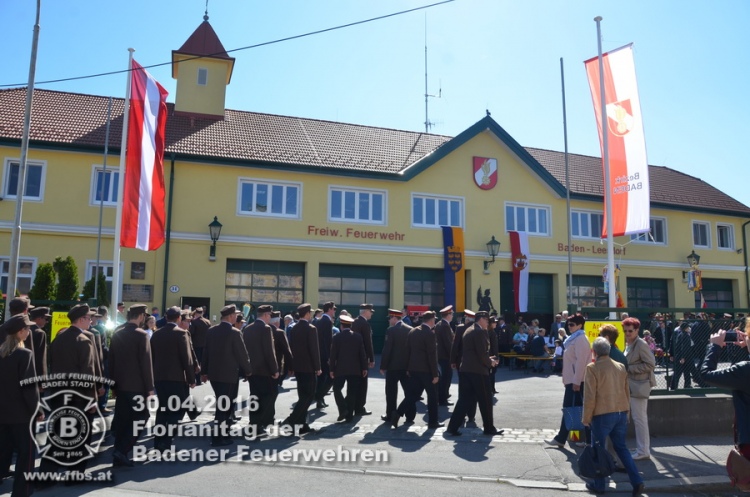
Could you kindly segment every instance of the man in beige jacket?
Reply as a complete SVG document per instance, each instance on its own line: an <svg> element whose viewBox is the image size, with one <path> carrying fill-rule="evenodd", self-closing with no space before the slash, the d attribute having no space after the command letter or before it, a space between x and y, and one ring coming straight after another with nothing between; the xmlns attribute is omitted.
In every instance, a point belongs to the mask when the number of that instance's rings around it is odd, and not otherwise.
<svg viewBox="0 0 750 497"><path fill-rule="evenodd" d="M595 361L586 367L584 383L583 425L591 427L592 443L598 445L603 451L606 438L610 436L615 451L621 460L628 474L633 490L631 494L635 497L641 495L644 489L644 483L626 446L625 439L627 431L630 396L627 373L623 365L612 360L609 356L611 346L606 338L599 337L592 343ZM585 488L596 494L604 494L606 486L606 478L595 478L593 484L587 483Z"/></svg>

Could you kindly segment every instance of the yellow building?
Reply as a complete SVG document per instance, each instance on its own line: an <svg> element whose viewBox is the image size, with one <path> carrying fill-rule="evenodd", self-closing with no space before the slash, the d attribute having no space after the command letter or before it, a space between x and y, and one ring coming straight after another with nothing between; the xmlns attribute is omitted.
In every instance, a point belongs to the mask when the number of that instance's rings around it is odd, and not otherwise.
<svg viewBox="0 0 750 497"><path fill-rule="evenodd" d="M602 175L600 158L570 155L572 244L569 248L563 153L522 147L488 115L455 137L224 109L223 98L234 65L206 20L173 56L173 75L178 79L176 101L169 105L165 170L167 186L168 242L156 252L122 249L120 300L158 305L208 305L210 318L226 303L270 303L286 312L303 302L333 301L352 312L362 301L376 304L375 341L382 342L386 308L417 304L443 306L443 244L440 225L462 227L465 236L466 308L477 308L477 293L488 291L495 310L514 315L509 229L529 233L530 288L529 313L550 320L555 311L567 307L568 248L573 258L573 302L580 306L607 306L601 272L606 263L606 246L600 242L602 211ZM82 282L94 275L101 193L104 201L101 267L111 276L123 99L114 100L107 171L102 170L107 97L35 90L18 287L27 292L38 264L71 254L78 262ZM746 227L750 209L701 180L665 167L651 166L651 236L616 238L616 261L621 269L619 286L629 307L695 307L697 294L688 291L683 272L690 269L685 257L693 251L701 256L705 300L710 307L748 307ZM3 162L0 232L3 290L7 282L10 235L13 222L25 94L22 88L0 91L0 156ZM496 184L491 188L474 178L476 159L496 161ZM208 224L216 217L223 227L211 261ZM502 245L494 263L489 264L486 245L493 235ZM195 55L211 56L180 63Z"/></svg>

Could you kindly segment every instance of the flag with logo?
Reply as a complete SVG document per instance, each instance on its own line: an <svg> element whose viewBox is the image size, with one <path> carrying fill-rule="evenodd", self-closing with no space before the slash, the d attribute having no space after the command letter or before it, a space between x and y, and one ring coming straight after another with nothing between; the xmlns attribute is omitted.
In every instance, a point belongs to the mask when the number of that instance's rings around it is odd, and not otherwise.
<svg viewBox="0 0 750 497"><path fill-rule="evenodd" d="M121 246L148 251L155 250L161 246L165 240L165 190L163 164L167 111L166 100L168 92L139 64L133 59L131 69L131 88L129 118L127 136L125 173L122 205Z"/></svg>
<svg viewBox="0 0 750 497"><path fill-rule="evenodd" d="M442 226L442 230L444 247L444 298L446 306L453 305L456 312L463 312L465 308L465 279L464 256L464 238L462 228L458 227Z"/></svg>
<svg viewBox="0 0 750 497"><path fill-rule="evenodd" d="M604 163L604 133L607 132L610 172L610 184L603 187L605 196L611 196L612 223L612 235L617 236L649 232L650 228L650 186L644 133L634 64L632 44L602 55L604 80L606 123L602 123L600 80L600 71L598 57L585 61L598 127ZM602 238L607 236L608 226L605 214L603 225Z"/></svg>
<svg viewBox="0 0 750 497"><path fill-rule="evenodd" d="M516 312L528 312L528 293L529 271L529 255L528 234L525 232L513 231L509 231L511 247L511 259L513 275L515 306Z"/></svg>

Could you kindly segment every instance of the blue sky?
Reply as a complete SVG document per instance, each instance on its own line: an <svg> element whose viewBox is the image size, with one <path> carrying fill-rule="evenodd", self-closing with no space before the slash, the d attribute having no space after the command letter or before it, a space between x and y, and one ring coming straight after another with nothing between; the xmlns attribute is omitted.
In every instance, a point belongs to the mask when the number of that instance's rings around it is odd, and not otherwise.
<svg viewBox="0 0 750 497"><path fill-rule="evenodd" d="M431 132L454 136L482 118L488 108L493 118L524 146L563 151L563 137L559 58L564 57L567 99L569 151L598 157L600 150L592 104L582 61L597 53L595 16L602 15L603 46L606 51L633 42L649 162L696 176L750 206L750 195L742 179L750 170L745 147L750 137L750 99L747 95L750 63L750 2L739 0L634 0L627 2L580 0L459 0L429 9L310 37L232 53L237 60L227 95L227 108L338 121L406 130L424 130L424 52L426 16L428 53L428 93L435 94L442 88L442 98L430 98ZM36 81L115 71L127 67L127 47L136 48L135 57L143 66L166 62L202 21L206 0L43 0ZM339 25L429 4L431 0L274 0L209 0L209 20L227 50ZM4 33L0 54L0 86L27 82L35 4L34 0L0 2L0 32ZM39 88L122 97L126 88L124 74L63 83L39 84ZM175 86L169 66L150 70L167 89L173 102Z"/></svg>

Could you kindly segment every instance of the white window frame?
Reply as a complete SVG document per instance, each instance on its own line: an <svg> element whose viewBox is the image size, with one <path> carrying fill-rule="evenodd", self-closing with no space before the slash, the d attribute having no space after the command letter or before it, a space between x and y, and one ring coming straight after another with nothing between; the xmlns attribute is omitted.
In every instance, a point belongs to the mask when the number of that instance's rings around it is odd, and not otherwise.
<svg viewBox="0 0 750 497"><path fill-rule="evenodd" d="M197 85L200 86L207 86L208 84L208 78L209 72L207 68L199 67L197 71ZM201 83L201 75L203 74L205 78L205 82Z"/></svg>
<svg viewBox="0 0 750 497"><path fill-rule="evenodd" d="M415 198L425 199L432 199L437 202L442 201L452 202L457 201L459 205L459 225L457 226L449 225L453 227L465 227L465 197L444 195L437 195L428 193L416 192L412 192L410 199L410 222L412 228L437 229L440 229L442 225L439 222L437 211L435 216L436 224L414 223L414 202ZM450 203L449 205L449 217L450 215Z"/></svg>
<svg viewBox="0 0 750 497"><path fill-rule="evenodd" d="M89 260L86 260L85 277L84 283L89 281L92 277L94 273L94 268L96 265L96 260ZM109 260L99 260L99 266L105 269L113 269L113 261ZM120 285L122 287L124 280L123 278L125 263L124 261L120 261L119 267ZM117 299L110 295L110 299L114 302L120 302L122 297L122 289L120 289ZM111 284L113 280L113 276L108 276L105 270L105 281Z"/></svg>
<svg viewBox="0 0 750 497"><path fill-rule="evenodd" d="M531 232L527 230L522 230L531 236L546 237L552 237L552 230L551 205L510 202L504 202L503 211L503 215L505 226L505 231L520 231L516 228L512 229L509 227L506 214L508 207L529 209L530 208L538 209L546 211L547 215L547 233ZM526 223L528 227L528 216L526 216Z"/></svg>
<svg viewBox="0 0 750 497"><path fill-rule="evenodd" d="M707 221L701 221L693 220L691 223L691 237L694 248L700 248L711 249L711 223ZM694 229L696 225L702 225L706 227L706 231L707 243L706 245L700 245L696 244L694 233Z"/></svg>
<svg viewBox="0 0 750 497"><path fill-rule="evenodd" d="M653 217L653 215L650 219L650 223L653 221L661 221L663 225L664 229L664 242L652 241L650 237L647 236L645 240L638 237L644 235L648 235L648 233L635 235L631 235L631 243L647 245L651 245L668 246L668 237L667 218L663 217Z"/></svg>
<svg viewBox="0 0 750 497"><path fill-rule="evenodd" d="M388 198L388 194L387 190L369 189L358 188L340 185L329 185L328 192L328 222L334 222L354 224L387 225L387 214L388 210L387 206ZM372 213L372 195L382 195L382 209L381 216L382 220L364 220L359 218L359 198L361 194L366 194L370 195L370 205ZM332 215L333 201L333 191L337 191L342 193L342 203L341 208L342 216L344 213L344 194L351 192L356 194L355 207L355 218L351 219L343 217L337 218Z"/></svg>
<svg viewBox="0 0 750 497"><path fill-rule="evenodd" d="M734 226L728 223L716 223L716 241L718 250L730 251L734 251L735 247ZM722 247L720 244L719 229L721 228L725 228L728 230L728 234L730 246L726 247Z"/></svg>
<svg viewBox="0 0 750 497"><path fill-rule="evenodd" d="M27 167L42 167L39 196L23 196L24 202L42 202L44 198L46 175L47 161L27 161ZM16 163L20 165L20 158L6 158L4 162L3 179L2 197L15 200L18 195L9 194L8 191L9 181L11 169L11 165Z"/></svg>
<svg viewBox="0 0 750 497"><path fill-rule="evenodd" d="M34 280L36 275L37 265L37 258L19 257L18 263L32 263L32 269L30 275L27 276L30 281L29 288L30 290L33 286ZM0 256L0 278L8 278L8 273L3 271L3 262L10 262L10 256ZM17 274L17 280L21 278L28 278L24 275Z"/></svg>
<svg viewBox="0 0 750 497"><path fill-rule="evenodd" d="M265 217L291 219L300 219L302 206L302 183L298 182L293 182L272 180L261 178L256 178L240 177L238 181L237 198L237 209L236 214L240 216ZM270 200L272 187L279 186L286 188L293 187L297 187L297 200L296 213L292 215L284 213L281 214L269 212L247 211L242 209L242 190L243 184L251 183L255 185L254 190L254 196L257 191L257 185L262 184L268 186L269 204L267 209L270 209L271 198ZM284 202L283 206L286 211L286 203ZM253 204L253 209L255 208L255 204Z"/></svg>
<svg viewBox="0 0 750 497"><path fill-rule="evenodd" d="M572 216L575 214L580 216L583 215L589 217L588 221L590 227L590 215L598 215L602 217L602 224L605 222L604 215L601 211L586 210L578 209L572 209L571 212L571 236L576 239L599 240L601 239L601 232L597 233L596 235L592 234L588 236L582 235L577 235L573 233L573 223ZM580 217L579 219L579 232L580 230Z"/></svg>
<svg viewBox="0 0 750 497"><path fill-rule="evenodd" d="M97 188L97 180L98 172L104 172L104 165L92 165L91 185L90 192L90 206L99 206L101 201L96 200ZM108 174L117 174L119 177L119 167L107 167L106 172ZM106 207L116 207L118 201L105 200L102 204ZM109 191L116 198L118 191ZM110 190L112 190L112 183L110 180Z"/></svg>

